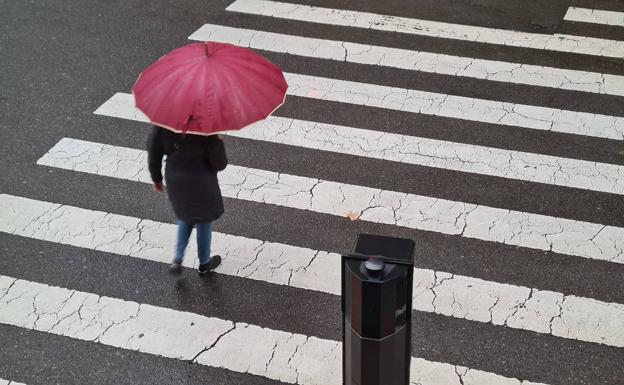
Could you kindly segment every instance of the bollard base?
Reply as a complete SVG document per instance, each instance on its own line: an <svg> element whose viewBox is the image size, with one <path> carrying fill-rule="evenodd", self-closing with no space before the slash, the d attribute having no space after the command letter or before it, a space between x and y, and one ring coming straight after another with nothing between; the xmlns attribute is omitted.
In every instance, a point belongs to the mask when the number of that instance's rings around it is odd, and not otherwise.
<svg viewBox="0 0 624 385"><path fill-rule="evenodd" d="M344 385L403 385L409 383L409 371L411 356L409 351L410 345L407 327L401 328L394 333L382 339L373 339L361 337L358 333L354 331L349 322L345 320L344 353Z"/></svg>

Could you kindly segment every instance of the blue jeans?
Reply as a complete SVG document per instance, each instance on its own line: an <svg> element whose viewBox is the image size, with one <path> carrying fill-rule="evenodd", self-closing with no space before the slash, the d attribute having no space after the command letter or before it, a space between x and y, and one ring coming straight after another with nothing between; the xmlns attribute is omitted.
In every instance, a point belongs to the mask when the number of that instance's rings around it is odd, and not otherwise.
<svg viewBox="0 0 624 385"><path fill-rule="evenodd" d="M178 227L176 248L174 261L180 263L183 261L186 247L187 247L192 230L196 227L198 252L198 257L201 265L208 263L210 259L211 237L211 223L198 223L196 224L188 223L178 219L177 221Z"/></svg>

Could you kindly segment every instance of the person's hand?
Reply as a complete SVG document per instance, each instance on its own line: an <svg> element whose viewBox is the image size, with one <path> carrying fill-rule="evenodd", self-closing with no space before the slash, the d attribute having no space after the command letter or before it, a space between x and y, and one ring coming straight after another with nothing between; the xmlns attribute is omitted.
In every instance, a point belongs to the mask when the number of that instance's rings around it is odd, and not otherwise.
<svg viewBox="0 0 624 385"><path fill-rule="evenodd" d="M223 138L222 134L218 134L216 135L219 140L223 140Z"/></svg>
<svg viewBox="0 0 624 385"><path fill-rule="evenodd" d="M154 182L153 185L153 190L156 192L164 192L165 190L165 188L162 182Z"/></svg>

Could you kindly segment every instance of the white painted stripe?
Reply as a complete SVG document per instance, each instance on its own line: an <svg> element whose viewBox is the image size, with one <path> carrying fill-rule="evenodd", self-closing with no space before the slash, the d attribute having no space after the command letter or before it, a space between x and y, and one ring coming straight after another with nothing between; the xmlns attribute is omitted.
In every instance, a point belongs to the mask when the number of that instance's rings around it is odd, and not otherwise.
<svg viewBox="0 0 624 385"><path fill-rule="evenodd" d="M574 7L570 7L564 17L564 20L608 25L615 26L624 27L624 12L620 12Z"/></svg>
<svg viewBox="0 0 624 385"><path fill-rule="evenodd" d="M480 59L360 44L342 41L326 40L208 24L206 24L188 38L194 40L223 42L251 48L310 57L389 67L433 73L536 86L624 96L624 76L602 74L598 73Z"/></svg>
<svg viewBox="0 0 624 385"><path fill-rule="evenodd" d="M0 385L24 385L26 384L16 382L14 381L7 380L0 378Z"/></svg>
<svg viewBox="0 0 624 385"><path fill-rule="evenodd" d="M257 375L285 382L306 385L337 385L341 383L341 365L342 347L339 342L210 317L73 290L28 281L0 275L0 323L103 344L120 348L177 359L190 361L197 364L222 368L237 372ZM465 367L429 361L419 358L412 358L410 382L414 385L483 385L487 384L508 385L539 385Z"/></svg>
<svg viewBox="0 0 624 385"><path fill-rule="evenodd" d="M624 140L624 117L612 116L527 105L450 95L379 85L297 74L285 73L289 87L286 94L303 97L422 114L516 127L611 139ZM98 108L94 113L102 115L102 109ZM136 120L141 120L141 116L136 116Z"/></svg>
<svg viewBox="0 0 624 385"><path fill-rule="evenodd" d="M6 233L25 237L122 255L162 263L170 263L175 242L176 225L53 203L0 194L0 208L3 214L0 218L0 231ZM338 295L340 291L340 274L334 268L340 255L332 253L242 237L213 231L211 247L213 253L221 255L224 262L216 269L218 273L329 293ZM198 264L194 238L189 244L183 266L196 268ZM332 267L332 271L324 271L328 266Z"/></svg>
<svg viewBox="0 0 624 385"><path fill-rule="evenodd" d="M456 24L354 11L343 10L264 0L237 0L226 8L230 11L308 22L361 28L441 38L509 46L601 56L620 58L624 58L624 42L588 37L560 34L549 35Z"/></svg>
<svg viewBox="0 0 624 385"><path fill-rule="evenodd" d="M557 336L618 346L624 344L624 306L555 292L505 284L425 269L414 268L413 309L481 322L550 334ZM0 195L0 208L7 213L5 220L0 219L0 231L15 235L113 253L158 262L169 263L174 243L175 225L6 195ZM223 257L223 264L217 269L218 273L340 295L340 254L213 232L213 252ZM183 262L187 268L197 263L195 258L188 258ZM192 246L188 253L194 255L196 249Z"/></svg>
<svg viewBox="0 0 624 385"><path fill-rule="evenodd" d="M226 197L283 206L333 215L344 216L351 212L358 213L361 220L496 242L624 264L624 228L496 208L417 195L384 190L231 165L219 176L222 194ZM151 183L146 162L147 157L144 151L79 140L64 138L39 160L37 164L100 175Z"/></svg>
<svg viewBox="0 0 624 385"><path fill-rule="evenodd" d="M624 140L624 117L611 116L543 107L441 94L408 89L297 74L285 73L289 86L287 93L296 96L401 111L516 127L620 140ZM103 114L102 109L98 108L94 113ZM138 116L134 120L145 119Z"/></svg>
<svg viewBox="0 0 624 385"><path fill-rule="evenodd" d="M432 312L454 317L554 335L560 337L620 347L624 347L624 304L608 303L592 299L543 290L491 282L469 277L421 269L415 269L414 308L418 310Z"/></svg>
<svg viewBox="0 0 624 385"><path fill-rule="evenodd" d="M242 130L227 133L226 135L352 155L431 167L576 188L619 194L624 194L624 166L557 157L430 139L398 134L272 116ZM126 119L149 122L148 118L135 108L133 94L117 93L96 110L97 114Z"/></svg>
<svg viewBox="0 0 624 385"><path fill-rule="evenodd" d="M402 111L509 126L620 140L624 140L624 117L587 113L531 105L527 105L450 95L393 87L297 74L287 73L286 78L289 85L288 91L289 95Z"/></svg>

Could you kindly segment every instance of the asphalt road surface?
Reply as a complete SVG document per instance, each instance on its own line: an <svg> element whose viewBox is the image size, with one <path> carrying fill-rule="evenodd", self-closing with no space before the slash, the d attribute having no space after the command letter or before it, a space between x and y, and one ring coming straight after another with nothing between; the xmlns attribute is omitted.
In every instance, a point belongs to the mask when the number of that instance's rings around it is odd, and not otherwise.
<svg viewBox="0 0 624 385"><path fill-rule="evenodd" d="M378 1L308 0L166 1L0 0L0 380L0 384L272 384L331 385L341 383L340 254L348 253L358 232L412 238L415 242L411 383L422 385L577 385L619 385L624 375L624 3L619 0L553 0L549 1L457 0ZM145 164L145 144L150 125L134 107L130 90L140 71L170 50L194 40L227 42L253 48L284 69L289 86L286 102L270 119L225 137L230 164L219 176L227 213L213 225L213 251L223 256L223 266L206 278L197 277L194 245L189 250L181 278L166 275L174 244L174 218L165 194L152 193Z"/></svg>

